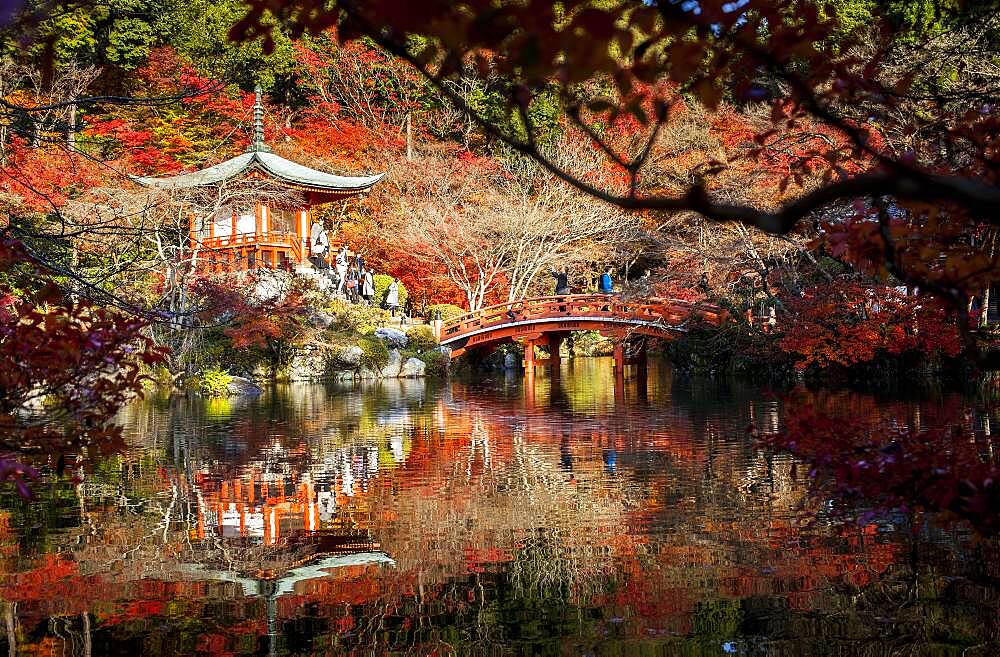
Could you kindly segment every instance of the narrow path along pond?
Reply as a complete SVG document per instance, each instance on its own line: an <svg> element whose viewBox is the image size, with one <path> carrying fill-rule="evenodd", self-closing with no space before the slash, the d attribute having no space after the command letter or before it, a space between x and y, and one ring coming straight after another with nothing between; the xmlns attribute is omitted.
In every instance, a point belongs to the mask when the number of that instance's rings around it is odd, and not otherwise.
<svg viewBox="0 0 1000 657"><path fill-rule="evenodd" d="M13 655L991 655L999 653L1000 575L995 541L978 539L968 527L923 514L873 509L845 515L805 466L786 454L760 449L746 429L765 435L783 430L785 408L780 397L746 385L675 380L668 368L652 365L645 384L633 377L617 388L609 358L565 362L558 376L539 373L528 391L521 376L439 384L396 380L356 386L277 386L257 399L209 400L155 396L126 408L121 418L133 447L74 482L38 486L34 503L3 492L0 525L3 570L1 650ZM960 407L976 434L990 434L991 417L953 393L900 401L851 392L810 393L845 416L891 414L894 422L923 423L941 407Z"/></svg>

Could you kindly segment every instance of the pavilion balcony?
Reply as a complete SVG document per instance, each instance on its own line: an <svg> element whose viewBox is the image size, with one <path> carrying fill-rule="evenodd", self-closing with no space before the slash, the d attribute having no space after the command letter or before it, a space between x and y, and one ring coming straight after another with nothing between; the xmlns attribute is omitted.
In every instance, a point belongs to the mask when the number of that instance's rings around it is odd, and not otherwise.
<svg viewBox="0 0 1000 657"><path fill-rule="evenodd" d="M252 213L242 214L234 213L232 217L214 221L199 221L191 217L190 248L198 250L197 267L203 271L218 274L259 269L277 269L293 271L318 265L317 256L311 252L308 235L311 218L309 209L281 209L258 205ZM339 244L337 240L331 239L331 248L322 259L330 265Z"/></svg>

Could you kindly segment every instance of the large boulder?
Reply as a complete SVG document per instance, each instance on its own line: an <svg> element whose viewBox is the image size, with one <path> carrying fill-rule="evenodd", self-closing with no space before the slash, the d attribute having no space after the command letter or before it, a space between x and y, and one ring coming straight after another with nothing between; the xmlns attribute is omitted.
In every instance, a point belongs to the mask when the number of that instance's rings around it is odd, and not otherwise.
<svg viewBox="0 0 1000 657"><path fill-rule="evenodd" d="M317 328L329 328L337 322L336 316L322 311L316 311L310 315L310 323Z"/></svg>
<svg viewBox="0 0 1000 657"><path fill-rule="evenodd" d="M425 376L426 364L421 360L412 356L404 362L401 367L398 376L401 378L413 378Z"/></svg>
<svg viewBox="0 0 1000 657"><path fill-rule="evenodd" d="M405 333L401 330L389 327L383 327L377 329L374 334L378 338L392 348L401 349L406 347L409 343L409 339Z"/></svg>
<svg viewBox="0 0 1000 657"><path fill-rule="evenodd" d="M232 396L258 396L263 392L262 389L249 379L237 376L233 376L231 381L228 386L228 394Z"/></svg>
<svg viewBox="0 0 1000 657"><path fill-rule="evenodd" d="M519 360L515 354L508 352L504 357L503 366L505 370L514 370L519 368L520 364Z"/></svg>
<svg viewBox="0 0 1000 657"><path fill-rule="evenodd" d="M382 368L380 374L382 378L395 378L399 376L402 365L402 358L400 352L396 349L391 349L389 352L389 356L387 364Z"/></svg>
<svg viewBox="0 0 1000 657"><path fill-rule="evenodd" d="M287 369L287 377L289 381L298 382L318 381L326 378L328 374L327 354L322 349L306 347L300 350L292 358Z"/></svg>
<svg viewBox="0 0 1000 657"><path fill-rule="evenodd" d="M338 369L353 369L359 366L363 355L363 351L361 347L357 345L353 345L339 350L334 357L334 363Z"/></svg>

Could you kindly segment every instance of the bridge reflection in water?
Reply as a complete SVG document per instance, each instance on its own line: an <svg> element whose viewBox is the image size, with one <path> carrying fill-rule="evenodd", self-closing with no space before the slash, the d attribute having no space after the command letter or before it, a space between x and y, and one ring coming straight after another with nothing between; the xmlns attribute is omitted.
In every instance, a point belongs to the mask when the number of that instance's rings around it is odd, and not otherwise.
<svg viewBox="0 0 1000 657"><path fill-rule="evenodd" d="M891 516L860 524L800 523L802 508L823 512L825 501L813 497L807 471L790 457L754 449L744 430L752 422L765 433L781 427L782 403L753 388L677 382L654 360L646 378L626 377L621 391L611 388L609 359L578 359L540 370L531 386L520 376L428 386L416 381L389 381L362 386L278 386L256 400L151 399L128 408L121 419L136 447L53 494L41 490L48 519L9 503L0 513L5 623L8 646L19 654L261 655L360 654L720 654L723 645L754 646L757 654L859 654L863 642L882 642L885 655L901 646L875 619L898 613L877 601L855 606L859 586L894 581L894 564L907 558L912 531ZM891 404L853 393L814 399L851 417L878 415L903 425L926 417L918 402ZM964 538L918 530L950 577L975 551ZM965 628L990 628L989 604L954 607ZM923 577L935 578L929 562Z"/></svg>

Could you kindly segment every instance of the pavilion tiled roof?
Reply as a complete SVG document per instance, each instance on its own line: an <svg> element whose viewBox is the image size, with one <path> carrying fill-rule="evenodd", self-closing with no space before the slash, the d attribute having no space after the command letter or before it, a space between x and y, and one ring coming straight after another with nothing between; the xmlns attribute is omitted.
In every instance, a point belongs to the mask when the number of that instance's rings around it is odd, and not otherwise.
<svg viewBox="0 0 1000 657"><path fill-rule="evenodd" d="M182 189L213 185L256 171L274 179L291 185L305 187L311 190L337 192L359 192L368 190L386 174L367 176L344 176L332 174L307 167L266 151L249 151L213 166L194 172L168 177L131 177L136 183L146 186L170 189Z"/></svg>
<svg viewBox="0 0 1000 657"><path fill-rule="evenodd" d="M355 193L367 191L386 174L366 176L342 176L310 168L277 155L264 143L263 120L263 111L260 88L257 87L254 109L254 138L249 151L213 166L194 172L167 177L149 177L129 176L136 182L144 186L172 189L182 189L209 186L252 173L262 174L293 187L313 191L337 193Z"/></svg>

